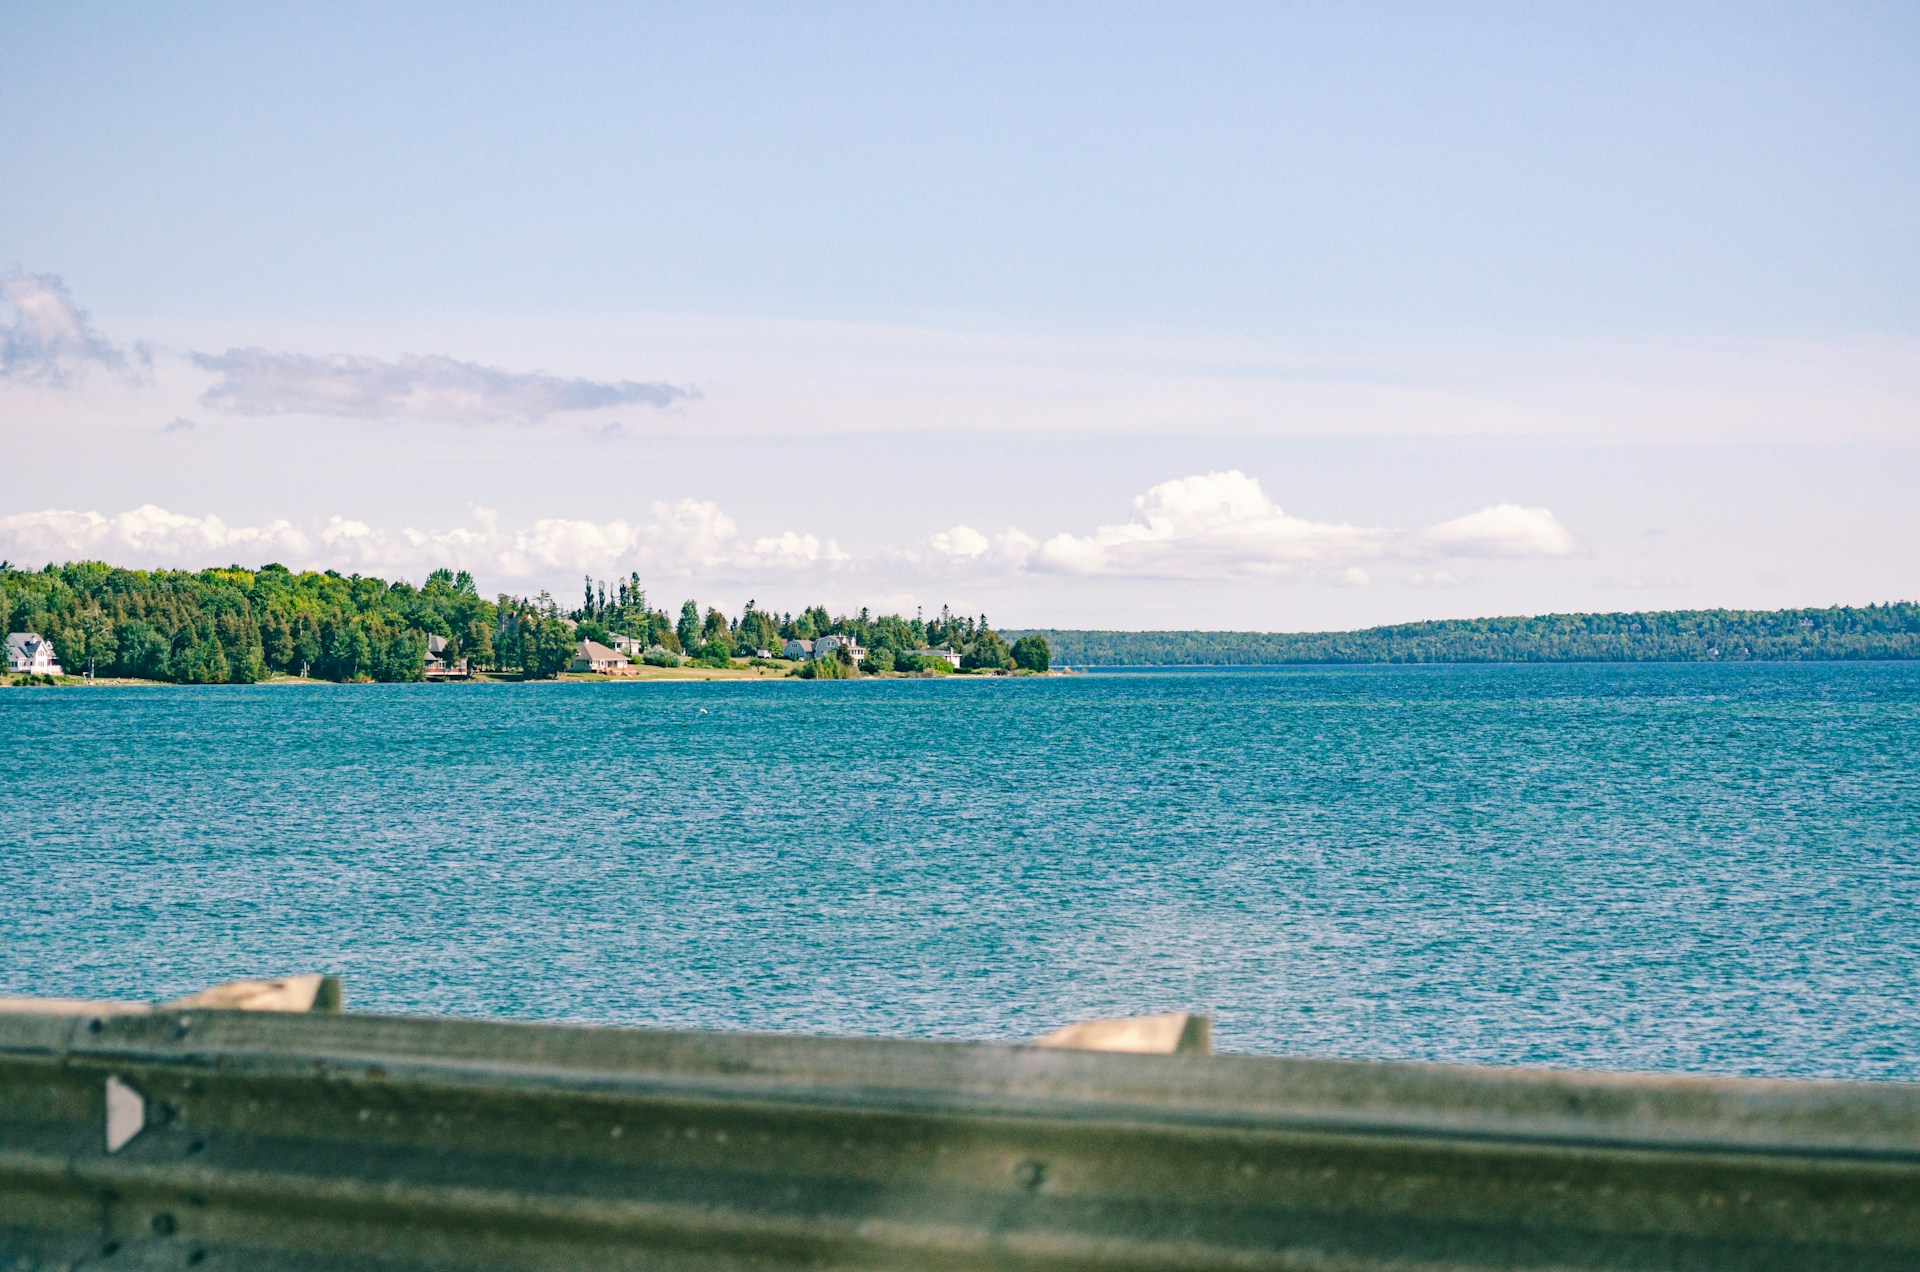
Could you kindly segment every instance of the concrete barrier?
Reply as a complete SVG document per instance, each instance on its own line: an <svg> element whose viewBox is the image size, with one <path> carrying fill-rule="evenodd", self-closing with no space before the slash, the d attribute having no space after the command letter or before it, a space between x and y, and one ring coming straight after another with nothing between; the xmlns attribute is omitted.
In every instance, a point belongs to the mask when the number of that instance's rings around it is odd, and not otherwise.
<svg viewBox="0 0 1920 1272"><path fill-rule="evenodd" d="M1912 1269L1920 1267L1920 1086L1603 1075L1212 1055L1103 1053L1059 1048L604 1029L355 1015L171 1009L117 1014L0 1014L0 1268L285 1269L461 1268L1390 1269Z"/></svg>

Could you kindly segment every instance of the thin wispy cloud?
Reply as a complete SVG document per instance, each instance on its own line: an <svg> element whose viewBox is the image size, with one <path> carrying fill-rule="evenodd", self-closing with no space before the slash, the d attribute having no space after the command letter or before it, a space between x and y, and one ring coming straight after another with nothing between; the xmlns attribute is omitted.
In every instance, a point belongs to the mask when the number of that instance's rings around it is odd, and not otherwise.
<svg viewBox="0 0 1920 1272"><path fill-rule="evenodd" d="M192 356L195 364L219 377L201 398L208 408L245 416L307 415L367 419L414 419L441 422L490 423L535 423L557 414L634 405L661 407L698 396L696 390L661 382L602 381L505 370L438 355L404 355L393 360L351 355L318 356L249 348Z"/></svg>
<svg viewBox="0 0 1920 1272"><path fill-rule="evenodd" d="M144 346L121 347L94 331L88 314L76 305L63 280L57 275L14 273L0 277L0 379L65 387L90 372L102 371L136 379L143 378L151 357Z"/></svg>

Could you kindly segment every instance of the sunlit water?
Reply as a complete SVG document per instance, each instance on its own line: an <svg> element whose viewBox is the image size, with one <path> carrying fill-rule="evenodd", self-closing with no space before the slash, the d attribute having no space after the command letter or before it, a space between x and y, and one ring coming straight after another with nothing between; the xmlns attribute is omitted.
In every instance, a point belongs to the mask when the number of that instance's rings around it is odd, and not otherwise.
<svg viewBox="0 0 1920 1272"><path fill-rule="evenodd" d="M319 969L342 974L359 1009L729 1028L1006 1039L1031 1036L1074 1018L1185 1008L1213 1013L1222 1050L1920 1080L1920 665L1378 668L1108 674L1048 680L103 689L0 691L0 992L157 998L243 975Z"/></svg>

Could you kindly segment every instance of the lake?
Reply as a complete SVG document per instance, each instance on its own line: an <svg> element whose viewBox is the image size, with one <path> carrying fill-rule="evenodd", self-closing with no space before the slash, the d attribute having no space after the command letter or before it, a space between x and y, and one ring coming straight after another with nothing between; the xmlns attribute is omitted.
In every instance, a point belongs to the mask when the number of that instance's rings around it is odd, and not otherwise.
<svg viewBox="0 0 1920 1272"><path fill-rule="evenodd" d="M1321 667L1109 673L1057 679L0 690L8 770L0 795L0 992L157 999L236 977L316 970L342 974L355 1009L691 1027L989 1039L1029 1038L1077 1018L1181 1009L1212 1013L1221 1051L1920 1081L1920 665Z"/></svg>

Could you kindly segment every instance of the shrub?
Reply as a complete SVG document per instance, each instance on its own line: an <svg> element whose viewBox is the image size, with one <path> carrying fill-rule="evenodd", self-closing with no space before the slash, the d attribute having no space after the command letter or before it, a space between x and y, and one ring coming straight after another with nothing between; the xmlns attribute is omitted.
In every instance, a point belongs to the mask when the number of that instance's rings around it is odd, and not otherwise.
<svg viewBox="0 0 1920 1272"><path fill-rule="evenodd" d="M852 669L848 663L837 657L830 657L811 659L803 665L799 673L801 679L851 679Z"/></svg>

